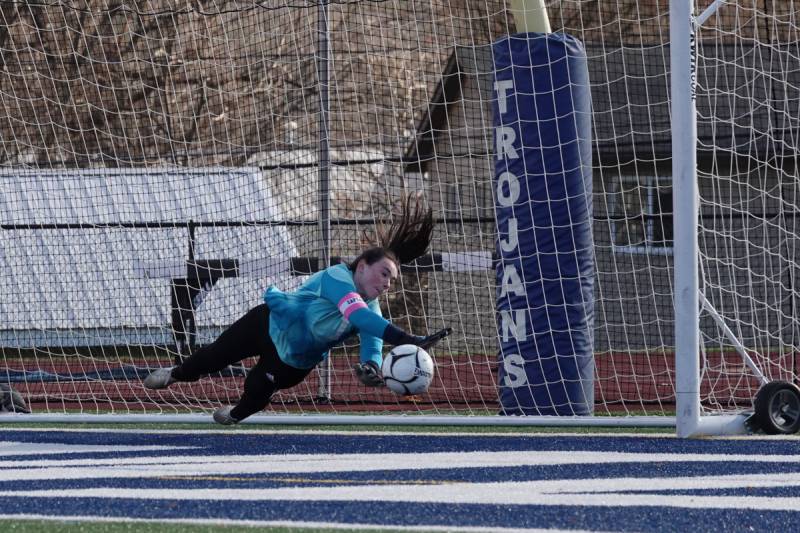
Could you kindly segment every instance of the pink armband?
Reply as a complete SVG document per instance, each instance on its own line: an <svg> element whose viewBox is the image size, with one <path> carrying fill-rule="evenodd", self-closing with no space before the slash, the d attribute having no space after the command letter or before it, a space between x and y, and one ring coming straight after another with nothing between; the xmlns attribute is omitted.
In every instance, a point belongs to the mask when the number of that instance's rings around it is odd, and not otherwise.
<svg viewBox="0 0 800 533"><path fill-rule="evenodd" d="M349 292L338 302L338 308L346 320L350 315L357 310L368 307L359 294L353 292Z"/></svg>

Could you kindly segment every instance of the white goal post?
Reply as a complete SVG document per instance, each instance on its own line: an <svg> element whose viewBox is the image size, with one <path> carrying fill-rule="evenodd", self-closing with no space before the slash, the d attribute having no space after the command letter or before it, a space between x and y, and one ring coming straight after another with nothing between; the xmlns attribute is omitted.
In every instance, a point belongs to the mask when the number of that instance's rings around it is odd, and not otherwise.
<svg viewBox="0 0 800 533"><path fill-rule="evenodd" d="M674 262L674 294L676 315L675 322L676 428L678 437L746 433L746 414L702 416L700 384L701 379L700 348L700 301L698 226L700 208L697 182L696 35L696 25L700 21L694 18L693 0L670 0L670 41L672 113L672 163Z"/></svg>
<svg viewBox="0 0 800 533"><path fill-rule="evenodd" d="M501 425L672 427L683 437L764 431L787 434L800 428L800 237L800 4L795 0L698 0L587 2L547 0L225 1L180 4L159 0L119 4L90 0L81 4L0 2L0 395L18 391L32 414L0 412L0 421L211 421L210 411L238 400L251 359L194 383L151 392L140 383L149 372L188 357L256 304L270 283L290 291L327 264L349 261L371 242L377 225L391 221L404 194L422 192L437 219L431 253L404 267L397 287L380 303L385 317L417 335L451 326L455 333L432 350L437 369L428 393L410 398L361 386L351 370L358 357L357 338L346 342L304 383L275 395L265 412L247 422L335 424ZM567 82L533 94L518 76L528 68ZM549 103L583 91L586 106L546 119ZM567 56L527 57L544 40L567 44ZM500 66L498 42L518 50L506 69ZM560 135L570 122L589 126L570 141ZM530 169L540 153L550 155L541 172ZM584 71L562 69L565 57L578 62ZM582 403L559 393L572 386ZM588 207L579 221L574 201ZM570 270L580 254L586 269ZM588 231L578 245L577 225Z"/></svg>
<svg viewBox="0 0 800 533"><path fill-rule="evenodd" d="M800 70L796 45L785 39L796 19L797 8L792 1L769 12L767 3L715 0L707 5L696 4L691 0L670 0L670 39L672 114L672 188L674 211L674 273L677 435L683 437L742 433L760 429L769 433L796 432L800 424L800 391L797 387L798 369L795 362L797 318L793 283L771 276L769 262L784 263L777 268L796 269L793 252L786 254L768 248L796 240L796 154L786 159L785 148L794 144L798 130L798 85ZM744 413L729 408L726 415L703 406L703 382L707 370L706 343L701 326L701 312L706 312L732 359L739 358L742 377L750 390L756 389L752 407L745 405ZM712 183L713 191L704 190L698 185L703 170L698 161L698 151L710 152L699 140L697 95L710 101L721 88L714 85L714 73L734 71L747 72L743 79L735 81L727 101L732 107L721 112L713 108L702 117L713 158L750 159L754 167L776 167L749 173L724 175L720 166L705 172L704 179ZM789 313L781 304L770 329L754 334L762 350L751 354L741 338L744 331L762 329L775 309L767 294L759 294L758 277L788 289ZM753 44L750 51L729 57L719 53L706 55L706 50L727 45L724 39L708 41L706 34L715 35L732 16L757 22L754 29L737 22L732 30ZM716 295L733 288L734 300L751 298L752 323L743 320L748 312L718 312L706 292ZM734 269L743 260L753 265L744 291L738 295L734 276L727 278L734 286L722 287L724 276L706 275L710 268ZM717 252L716 246L701 246L700 239L726 239L743 243L744 255ZM779 205L777 214L769 214L773 186L778 188L777 198L781 204L785 199L783 177L790 176L790 198L786 205ZM747 220L741 225L734 221L720 225L717 218L737 210ZM715 119L729 127L733 143L715 130ZM732 183L745 192L721 197L720 192ZM787 348L791 355L791 364L782 368L778 360ZM748 224L772 226L763 232L747 233ZM769 20L768 31L759 36L757 20ZM759 120L755 108L763 107L767 120ZM780 214L787 206L793 212L788 220ZM730 305L731 299L722 297L719 305ZM745 109L737 100L746 100L750 107ZM758 136L769 136L767 143L759 142ZM722 243L730 252L736 245ZM766 99L758 97L764 88ZM788 327L788 347L784 329Z"/></svg>

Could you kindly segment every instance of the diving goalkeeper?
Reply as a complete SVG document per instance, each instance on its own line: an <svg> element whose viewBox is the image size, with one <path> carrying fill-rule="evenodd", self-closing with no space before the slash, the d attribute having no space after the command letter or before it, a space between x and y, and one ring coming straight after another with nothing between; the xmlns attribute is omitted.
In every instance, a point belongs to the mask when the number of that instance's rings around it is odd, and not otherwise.
<svg viewBox="0 0 800 533"><path fill-rule="evenodd" d="M191 382L251 356L259 356L258 361L245 378L243 393L237 405L219 407L212 416L216 422L225 425L234 424L265 408L275 391L292 387L303 381L313 368L327 357L330 349L357 333L360 338L360 362L353 367L358 378L366 386L383 386L380 370L383 341L393 345L412 344L428 348L450 333L449 328L428 336L411 335L382 318L378 299L398 277L401 264L410 262L423 255L429 247L434 223L431 209L425 207L420 196L404 198L402 214L392 225L378 230L379 245L363 251L352 263L335 265L313 275L294 292L285 293L271 285L264 294L264 303L252 309L228 328L212 343L200 349L178 366L158 369L145 378L144 386L150 389L163 389L176 382Z"/></svg>

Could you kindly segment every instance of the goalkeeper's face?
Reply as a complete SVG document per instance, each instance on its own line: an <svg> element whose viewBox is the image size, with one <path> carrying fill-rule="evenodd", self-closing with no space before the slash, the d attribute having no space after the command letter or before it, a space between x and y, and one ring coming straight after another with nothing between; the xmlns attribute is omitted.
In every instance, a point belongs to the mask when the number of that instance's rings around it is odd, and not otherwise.
<svg viewBox="0 0 800 533"><path fill-rule="evenodd" d="M358 265L354 274L354 281L358 292L365 300L373 299L388 291L392 283L398 278L398 268L394 261L388 257L384 257L379 260L369 265L366 260L361 260Z"/></svg>

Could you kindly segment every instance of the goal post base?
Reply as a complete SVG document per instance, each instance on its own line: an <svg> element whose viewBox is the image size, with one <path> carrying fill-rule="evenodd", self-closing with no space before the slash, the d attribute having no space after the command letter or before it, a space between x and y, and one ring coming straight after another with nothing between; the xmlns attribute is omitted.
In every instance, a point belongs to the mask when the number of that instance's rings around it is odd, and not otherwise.
<svg viewBox="0 0 800 533"><path fill-rule="evenodd" d="M752 432L748 426L747 421L750 417L750 413L739 413L741 414L725 415L703 416L698 419L695 424L678 425L677 437L692 438L720 436L725 436L744 435Z"/></svg>

